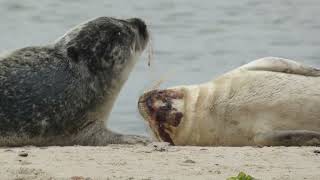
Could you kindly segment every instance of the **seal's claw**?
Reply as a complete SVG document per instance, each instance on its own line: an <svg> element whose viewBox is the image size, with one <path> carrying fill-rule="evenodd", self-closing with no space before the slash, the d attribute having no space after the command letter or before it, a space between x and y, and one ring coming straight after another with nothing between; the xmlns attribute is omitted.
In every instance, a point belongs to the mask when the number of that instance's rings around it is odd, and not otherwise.
<svg viewBox="0 0 320 180"><path fill-rule="evenodd" d="M152 139L148 137L135 135L124 135L122 138L122 142L125 144L141 144L146 145L151 143L152 141Z"/></svg>

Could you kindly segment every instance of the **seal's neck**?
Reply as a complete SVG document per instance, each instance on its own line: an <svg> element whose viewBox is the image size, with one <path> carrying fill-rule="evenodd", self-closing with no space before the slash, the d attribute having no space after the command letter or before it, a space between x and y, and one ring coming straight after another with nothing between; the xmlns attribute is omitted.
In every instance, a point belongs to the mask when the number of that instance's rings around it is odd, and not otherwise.
<svg viewBox="0 0 320 180"><path fill-rule="evenodd" d="M191 85L187 86L181 86L169 88L174 90L183 92L184 96L181 100L183 105L184 106L182 111L183 113L183 119L182 121L175 132L172 136L173 143L176 144L183 145L188 143L188 139L192 137L192 132L194 128L194 124L195 124L193 120L196 114L196 109L200 88L196 85Z"/></svg>
<svg viewBox="0 0 320 180"><path fill-rule="evenodd" d="M201 144L202 138L204 137L200 135L205 131L201 128L203 123L207 123L210 111L209 103L212 95L214 94L214 86L211 82L198 85L186 86L184 88L185 100L184 98L185 105L184 116L184 120L176 134L174 140L176 144L184 145L185 144ZM208 127L212 125L207 124Z"/></svg>
<svg viewBox="0 0 320 180"><path fill-rule="evenodd" d="M133 57L132 56L132 60L128 60L128 62L119 74L114 75L114 77L108 77L111 78L109 85L106 85L103 87L104 91L102 98L102 103L97 106L95 113L94 111L93 115L97 120L102 121L106 124L110 113L115 102L124 84L127 80L129 76L129 75L137 61L138 57L138 55Z"/></svg>

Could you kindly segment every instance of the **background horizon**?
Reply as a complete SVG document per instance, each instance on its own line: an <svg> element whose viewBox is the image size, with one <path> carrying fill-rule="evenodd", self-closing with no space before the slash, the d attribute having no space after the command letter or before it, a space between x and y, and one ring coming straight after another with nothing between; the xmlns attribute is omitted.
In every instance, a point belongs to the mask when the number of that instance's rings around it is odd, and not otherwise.
<svg viewBox="0 0 320 180"><path fill-rule="evenodd" d="M314 0L301 1L297 0L271 1L247 0L241 0L234 2L205 0L201 1L183 0L150 0L130 1L122 0L98 1L70 0L66 1L58 0L53 1L47 0L38 1L34 0L0 0L0 53L6 51L23 47L41 45L50 43L61 36L68 30L78 24L98 16L109 16L121 18L139 17L146 21L152 36L152 46L154 50L154 56L151 62L152 66L148 67L147 49L140 59L123 88L116 102L108 122L109 129L122 133L147 135L148 130L137 110L137 100L144 90L151 87L158 79L166 78L161 88L184 84L197 84L208 81L221 74L256 59L268 56L282 57L315 66L320 68L320 38L317 38L320 30L320 1Z"/></svg>

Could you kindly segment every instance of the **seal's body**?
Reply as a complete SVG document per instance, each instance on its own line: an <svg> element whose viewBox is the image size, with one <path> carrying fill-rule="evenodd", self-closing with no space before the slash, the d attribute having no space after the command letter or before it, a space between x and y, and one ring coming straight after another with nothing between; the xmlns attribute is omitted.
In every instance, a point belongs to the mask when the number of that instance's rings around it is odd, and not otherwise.
<svg viewBox="0 0 320 180"><path fill-rule="evenodd" d="M140 112L147 121L158 139L177 145L233 146L264 145L268 146L281 145L287 146L304 145L320 145L320 70L297 63L293 61L279 58L263 58L243 66L219 77L210 82L198 85L173 87L165 90L156 90L148 92L140 97L139 104Z"/></svg>
<svg viewBox="0 0 320 180"><path fill-rule="evenodd" d="M39 47L28 47L14 51L0 59L0 146L40 145L105 145L111 143L135 143L144 139L136 136L124 136L113 133L105 128L105 124L114 102L122 86L126 80L138 57L145 47L148 40L148 34L146 26L142 20L138 19L121 20L105 17L100 17L77 26L51 45Z"/></svg>

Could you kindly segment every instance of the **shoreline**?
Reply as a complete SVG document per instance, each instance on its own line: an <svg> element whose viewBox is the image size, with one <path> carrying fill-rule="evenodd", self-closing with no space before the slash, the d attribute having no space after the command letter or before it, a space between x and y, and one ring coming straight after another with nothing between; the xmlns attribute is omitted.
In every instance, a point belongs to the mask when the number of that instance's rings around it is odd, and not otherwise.
<svg viewBox="0 0 320 180"><path fill-rule="evenodd" d="M75 180L90 179L119 179L168 180L179 179L183 180L192 179L215 179L222 180L232 176L236 176L240 171L259 179L272 179L276 180L295 179L319 179L320 175L320 147L265 147L261 148L255 147L197 147L187 146L183 147L171 146L161 143L155 143L147 146L139 145L111 145L103 147L81 146L57 147L34 147L8 148L0 148L0 171L1 179L22 179L26 180L37 179L71 179Z"/></svg>

